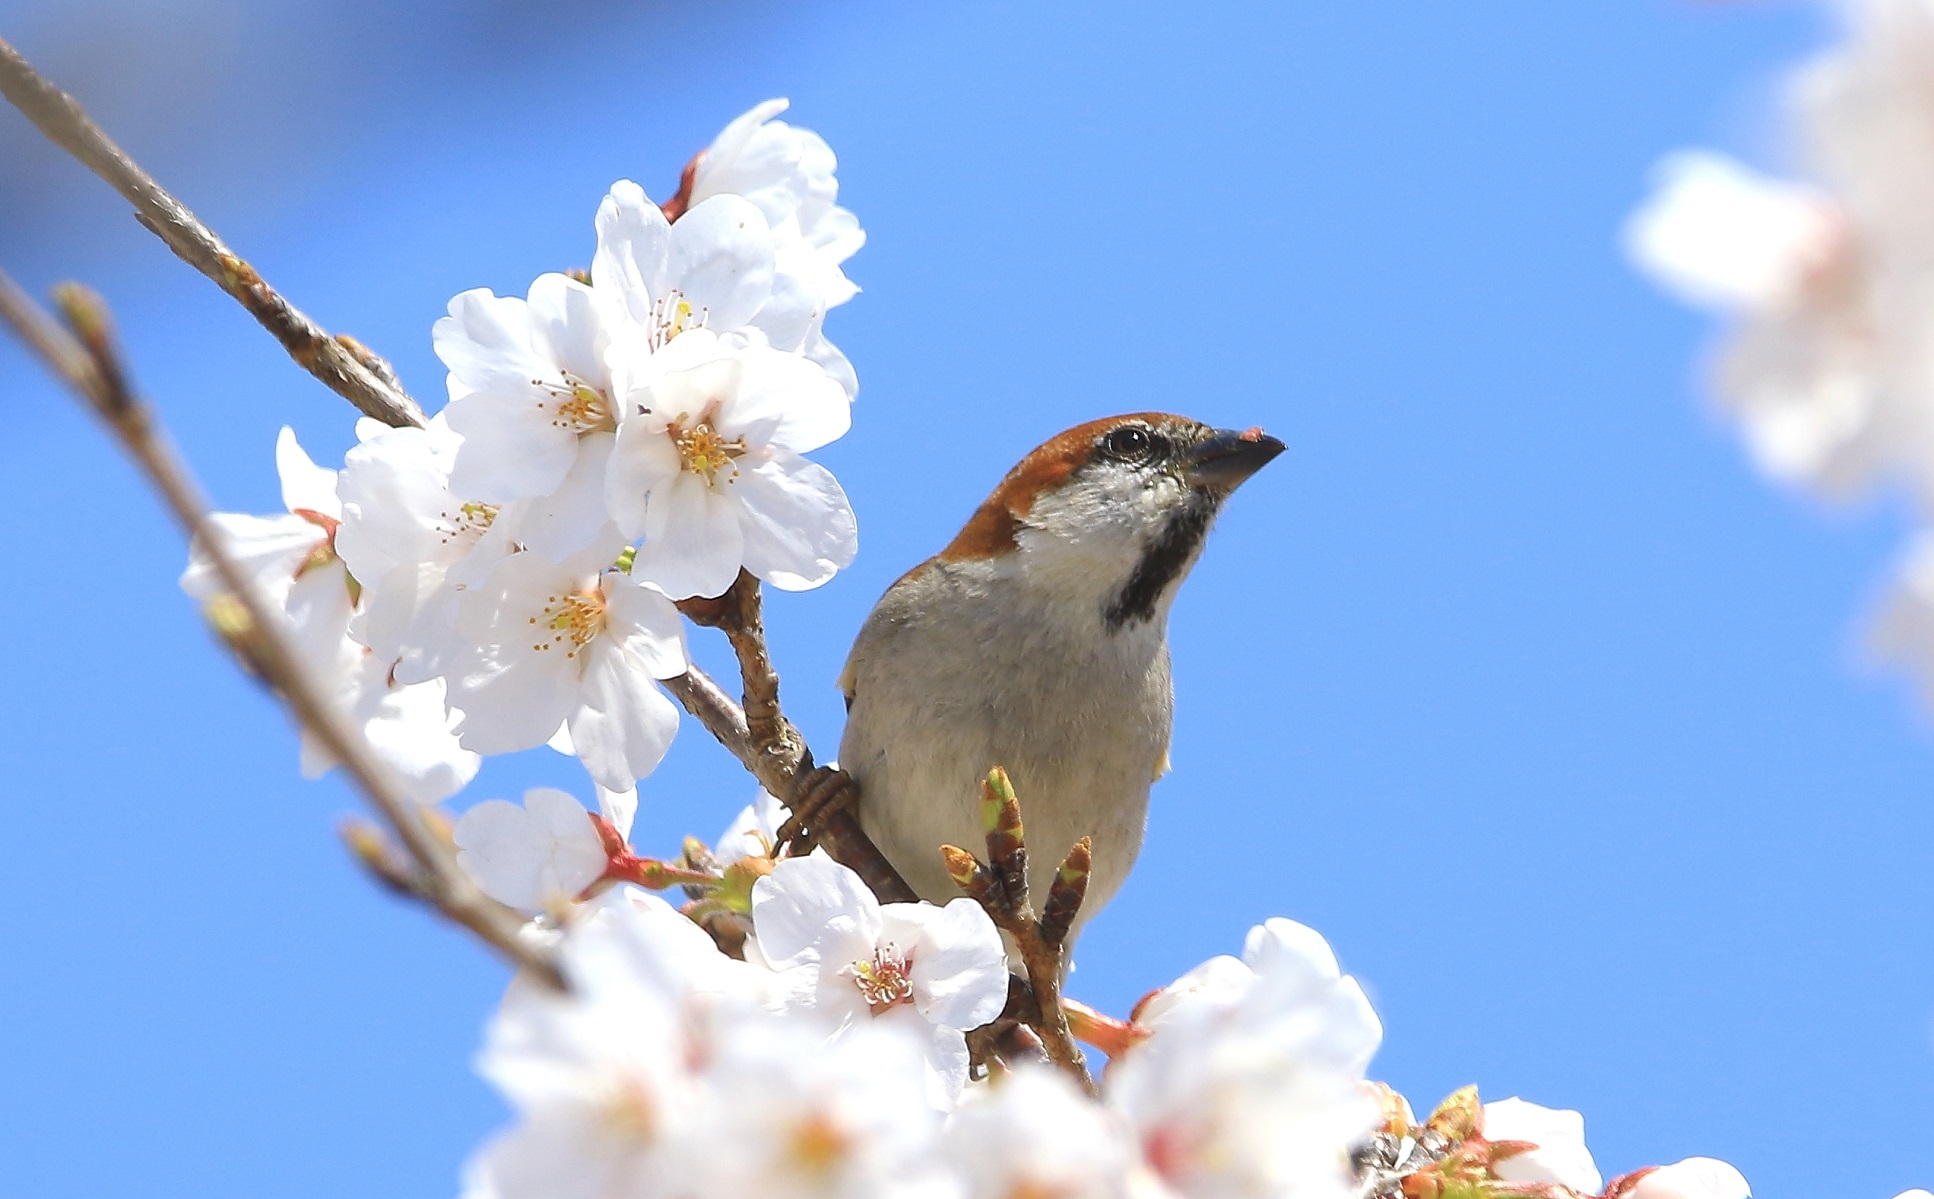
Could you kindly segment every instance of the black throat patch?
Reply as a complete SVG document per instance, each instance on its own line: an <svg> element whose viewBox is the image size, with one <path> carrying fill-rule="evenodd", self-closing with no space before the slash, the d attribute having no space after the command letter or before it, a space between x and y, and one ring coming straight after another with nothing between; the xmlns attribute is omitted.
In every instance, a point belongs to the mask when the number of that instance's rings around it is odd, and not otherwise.
<svg viewBox="0 0 1934 1199"><path fill-rule="evenodd" d="M1161 596L1189 568L1220 508L1220 497L1204 490L1192 490L1187 504L1175 514L1148 548L1139 563L1104 611L1105 625L1109 632L1152 619Z"/></svg>

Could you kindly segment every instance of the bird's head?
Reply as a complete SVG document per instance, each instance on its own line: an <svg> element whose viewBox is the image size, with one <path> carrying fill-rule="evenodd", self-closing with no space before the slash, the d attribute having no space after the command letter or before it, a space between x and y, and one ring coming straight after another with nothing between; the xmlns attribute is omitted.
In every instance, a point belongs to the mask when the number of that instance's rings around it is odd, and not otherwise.
<svg viewBox="0 0 1934 1199"><path fill-rule="evenodd" d="M1240 484L1285 449L1282 442L1257 430L1222 430L1170 413L1140 413L1096 420L1069 429L1035 449L1018 463L939 557L942 562L984 562L999 573L1079 603L1095 602L1109 630L1147 622L1163 612L1176 587L1195 561L1222 502Z"/></svg>

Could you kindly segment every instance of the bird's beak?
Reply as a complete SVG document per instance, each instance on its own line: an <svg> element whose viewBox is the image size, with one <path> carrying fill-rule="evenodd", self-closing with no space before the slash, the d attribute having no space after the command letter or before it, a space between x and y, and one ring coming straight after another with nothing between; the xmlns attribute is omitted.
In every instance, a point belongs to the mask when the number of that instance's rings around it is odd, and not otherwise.
<svg viewBox="0 0 1934 1199"><path fill-rule="evenodd" d="M1259 427L1242 431L1218 430L1195 446L1187 456L1186 477L1190 486L1230 492L1286 449L1282 441L1264 433Z"/></svg>

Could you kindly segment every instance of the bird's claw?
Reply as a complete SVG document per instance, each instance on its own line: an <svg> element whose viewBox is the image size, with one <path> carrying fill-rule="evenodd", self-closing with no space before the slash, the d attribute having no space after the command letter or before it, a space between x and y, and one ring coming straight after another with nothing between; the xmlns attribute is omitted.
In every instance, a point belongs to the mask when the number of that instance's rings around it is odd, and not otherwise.
<svg viewBox="0 0 1934 1199"><path fill-rule="evenodd" d="M791 814L777 832L776 841L794 855L810 852L816 842L816 832L827 816L839 811L853 811L859 796L859 787L852 777L836 767L816 767L798 779L789 808Z"/></svg>

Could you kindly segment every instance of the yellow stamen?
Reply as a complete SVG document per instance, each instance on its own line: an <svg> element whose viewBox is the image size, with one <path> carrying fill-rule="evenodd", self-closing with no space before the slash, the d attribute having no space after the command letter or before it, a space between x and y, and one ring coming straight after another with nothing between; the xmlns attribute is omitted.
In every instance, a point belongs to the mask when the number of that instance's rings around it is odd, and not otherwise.
<svg viewBox="0 0 1934 1199"><path fill-rule="evenodd" d="M570 429L581 435L591 432L615 430L616 424L611 403L605 392L566 371L561 381L537 379L531 380L532 385L552 397L538 405L551 410L551 423L553 427Z"/></svg>
<svg viewBox="0 0 1934 1199"><path fill-rule="evenodd" d="M726 439L716 431L710 423L703 421L688 428L673 425L669 430L680 456L683 469L704 477L708 485L717 486L720 471L727 471L726 482L730 483L738 471L733 460L747 452L743 439Z"/></svg>
<svg viewBox="0 0 1934 1199"><path fill-rule="evenodd" d="M683 332L705 326L709 313L708 309L696 308L674 289L657 301L654 306L649 343L653 350L660 349Z"/></svg>
<svg viewBox="0 0 1934 1199"><path fill-rule="evenodd" d="M532 650L545 651L564 645L566 659L575 658L580 650L598 635L605 628L605 604L601 591L594 589L588 591L549 596L545 606L538 615L529 618L528 623L539 627L540 635L546 630L551 632L550 640L533 643Z"/></svg>
<svg viewBox="0 0 1934 1199"><path fill-rule="evenodd" d="M464 503L454 512L446 511L440 513L442 528L439 540L443 545L460 540L474 541L480 539L491 526L500 510L498 505L472 501Z"/></svg>

